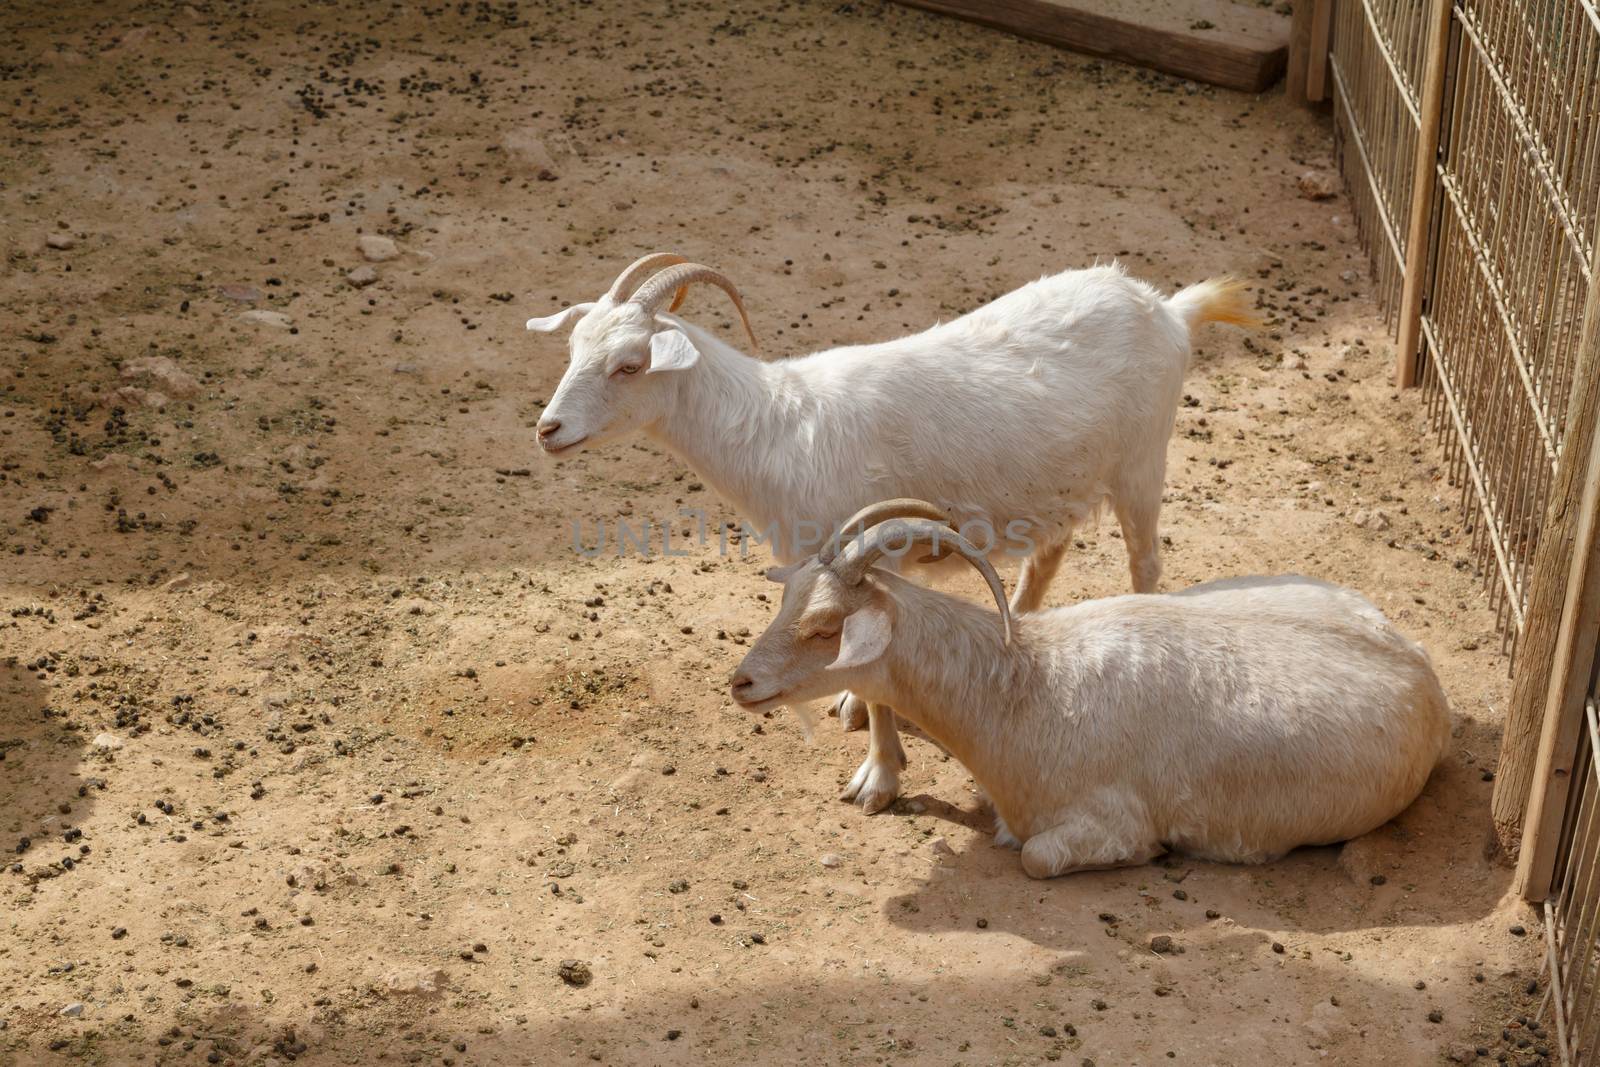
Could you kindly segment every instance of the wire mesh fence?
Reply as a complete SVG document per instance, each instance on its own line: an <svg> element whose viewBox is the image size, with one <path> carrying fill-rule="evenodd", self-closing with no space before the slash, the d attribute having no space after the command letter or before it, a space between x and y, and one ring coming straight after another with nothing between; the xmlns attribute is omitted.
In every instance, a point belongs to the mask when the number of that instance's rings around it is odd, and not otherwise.
<svg viewBox="0 0 1600 1067"><path fill-rule="evenodd" d="M1407 227L1419 130L1422 82L1426 58L1423 7L1414 0L1343 0L1335 7L1334 38L1330 57L1335 115L1336 154L1352 201L1356 223L1372 257L1379 301L1391 325L1397 310L1406 257Z"/></svg>
<svg viewBox="0 0 1600 1067"><path fill-rule="evenodd" d="M1590 464L1588 444L1568 457L1569 411L1583 344L1585 303L1600 300L1595 264L1600 214L1600 0L1337 0L1332 55L1338 151L1362 234L1374 261L1378 297L1403 337L1421 335L1415 366L1401 366L1400 381L1418 377L1503 635L1513 648L1524 627L1537 551L1558 471L1570 486L1574 463ZM1534 783L1561 813L1546 912L1549 990L1539 1015L1566 1064L1600 1063L1600 724L1596 720L1595 681L1585 660L1549 689L1589 694L1582 729L1554 755L1551 766L1570 767L1570 790L1551 792L1552 780ZM1540 556L1541 589L1560 588L1578 571L1555 551ZM1550 646L1525 652L1549 663ZM1568 603L1562 619L1586 617ZM1532 696L1546 710L1541 687Z"/></svg>
<svg viewBox="0 0 1600 1067"><path fill-rule="evenodd" d="M1564 419L1589 284L1600 189L1600 21L1591 0L1458 0L1453 9L1453 51L1435 179L1439 189L1422 319L1422 379L1460 497L1505 635L1512 640L1521 629L1533 555L1564 436Z"/></svg>
<svg viewBox="0 0 1600 1067"><path fill-rule="evenodd" d="M1585 722L1578 757L1572 768L1573 789L1568 794L1552 891L1543 903L1546 935L1546 991L1537 1018L1546 1030L1552 1029L1563 1063L1575 1066L1600 1062L1600 809L1600 764L1595 757L1600 748L1600 731L1597 727L1594 682L1585 705Z"/></svg>

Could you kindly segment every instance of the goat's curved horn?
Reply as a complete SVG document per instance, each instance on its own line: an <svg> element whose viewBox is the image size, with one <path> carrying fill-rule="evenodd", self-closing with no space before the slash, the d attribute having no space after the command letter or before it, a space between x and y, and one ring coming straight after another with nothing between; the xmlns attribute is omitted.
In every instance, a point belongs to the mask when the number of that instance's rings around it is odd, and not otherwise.
<svg viewBox="0 0 1600 1067"><path fill-rule="evenodd" d="M1010 644L1012 632L1011 615L1000 578L982 553L958 533L936 521L896 518L873 527L850 545L849 550L839 556L833 565L834 572L849 585L860 581L868 569L890 546L891 541L900 541L907 546L924 541L951 550L967 559L984 578L996 600L1003 626L1005 644Z"/></svg>
<svg viewBox="0 0 1600 1067"><path fill-rule="evenodd" d="M838 527L834 536L822 546L817 555L822 565L830 565L844 545L857 535L851 531L864 532L880 523L896 518L917 518L942 521L957 529L944 510L931 503L913 498L899 498L882 501L862 508Z"/></svg>
<svg viewBox="0 0 1600 1067"><path fill-rule="evenodd" d="M632 299L650 312L658 310L670 294L674 298L670 309L675 309L681 304L685 292L690 285L702 282L714 285L723 290L733 302L754 347L756 340L740 295L734 284L723 274L703 265L694 263L680 263L654 274L638 288Z"/></svg>
<svg viewBox="0 0 1600 1067"><path fill-rule="evenodd" d="M679 254L668 252L658 252L646 255L636 260L619 275L606 295L612 304L619 304L631 298L648 275L665 267L688 262L687 258Z"/></svg>

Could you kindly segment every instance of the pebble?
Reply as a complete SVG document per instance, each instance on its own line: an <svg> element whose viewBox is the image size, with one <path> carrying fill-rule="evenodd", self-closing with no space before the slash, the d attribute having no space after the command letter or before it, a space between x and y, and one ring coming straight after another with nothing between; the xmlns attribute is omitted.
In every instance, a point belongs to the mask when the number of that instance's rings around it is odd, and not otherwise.
<svg viewBox="0 0 1600 1067"><path fill-rule="evenodd" d="M93 738L92 743L93 748L103 752L119 750L123 748L125 743L121 737L108 733L99 733Z"/></svg>
<svg viewBox="0 0 1600 1067"><path fill-rule="evenodd" d="M1167 954L1173 952L1175 947L1173 940L1171 936L1162 934L1153 936L1150 942L1150 950L1159 954Z"/></svg>
<svg viewBox="0 0 1600 1067"><path fill-rule="evenodd" d="M1297 181L1297 187L1301 198L1316 201L1330 199L1338 194L1340 186L1338 176L1330 172L1318 170L1310 170L1301 174Z"/></svg>
<svg viewBox="0 0 1600 1067"><path fill-rule="evenodd" d="M389 238L378 235L363 235L358 238L358 247L363 257L369 262L377 263L392 260L400 256L400 250L394 241Z"/></svg>
<svg viewBox="0 0 1600 1067"><path fill-rule="evenodd" d="M74 1018L80 1017L83 1013L85 1009L85 1005L79 1001L66 1006L60 1010L58 1014L63 1017Z"/></svg>
<svg viewBox="0 0 1600 1067"><path fill-rule="evenodd" d="M240 314L239 319L243 322L279 329L291 329L294 325L291 317L283 312L261 309L256 309Z"/></svg>
<svg viewBox="0 0 1600 1067"><path fill-rule="evenodd" d="M63 232L53 232L46 236L46 244L49 248L57 250L69 250L75 246L76 240L71 234Z"/></svg>
<svg viewBox="0 0 1600 1067"><path fill-rule="evenodd" d="M440 992L446 984L447 974L444 970L435 968L412 971L401 971L391 972L383 977L383 986L392 994L427 996Z"/></svg>
<svg viewBox="0 0 1600 1067"><path fill-rule="evenodd" d="M374 284L379 278L377 271L369 265L363 265L350 271L346 276L346 281L351 285L357 288L363 288Z"/></svg>
<svg viewBox="0 0 1600 1067"><path fill-rule="evenodd" d="M540 137L538 130L532 127L519 127L507 131L501 138L501 148L507 161L513 169L528 174L540 181L553 181L559 177L553 158Z"/></svg>
<svg viewBox="0 0 1600 1067"><path fill-rule="evenodd" d="M844 858L836 853L830 853L825 854L820 857L819 861L822 866L826 868L833 869L842 866Z"/></svg>
<svg viewBox="0 0 1600 1067"><path fill-rule="evenodd" d="M1380 509L1367 510L1359 509L1352 514L1350 518L1351 523L1357 527L1377 531L1389 530L1392 524L1390 518L1386 512Z"/></svg>
<svg viewBox="0 0 1600 1067"><path fill-rule="evenodd" d="M201 389L199 381L170 358L161 355L130 360L122 365L120 375L123 380L154 388L170 397L187 398L197 395Z"/></svg>
<svg viewBox="0 0 1600 1067"><path fill-rule="evenodd" d="M561 960L558 970L558 975L566 984L577 987L587 986L592 980L592 973L588 964L582 961L574 959Z"/></svg>

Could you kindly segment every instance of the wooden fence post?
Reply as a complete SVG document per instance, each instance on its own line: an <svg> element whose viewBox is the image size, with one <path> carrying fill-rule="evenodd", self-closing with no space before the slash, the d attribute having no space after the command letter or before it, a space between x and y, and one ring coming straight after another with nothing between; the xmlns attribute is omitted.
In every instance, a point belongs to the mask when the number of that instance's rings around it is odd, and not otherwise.
<svg viewBox="0 0 1600 1067"><path fill-rule="evenodd" d="M1489 854L1519 862L1525 823L1530 831L1528 863L1519 865L1518 885L1542 894L1534 859L1542 866L1545 887L1558 831L1565 793L1600 621L1600 565L1596 536L1600 521L1600 358L1600 259L1597 255L1592 271L1560 458L1535 556L1512 696L1508 708L1491 808L1492 828Z"/></svg>
<svg viewBox="0 0 1600 1067"><path fill-rule="evenodd" d="M1398 324L1396 383L1399 388L1410 388L1417 383L1417 357L1420 338L1424 275L1431 251L1428 241L1436 184L1437 159L1440 140L1452 0L1432 0L1428 15L1426 63L1420 103L1420 122L1413 176L1413 185Z"/></svg>

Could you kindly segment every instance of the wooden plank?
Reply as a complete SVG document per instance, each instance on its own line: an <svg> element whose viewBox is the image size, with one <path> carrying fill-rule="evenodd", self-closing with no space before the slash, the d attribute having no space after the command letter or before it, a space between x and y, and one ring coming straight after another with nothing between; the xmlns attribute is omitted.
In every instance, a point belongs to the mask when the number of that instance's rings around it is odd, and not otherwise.
<svg viewBox="0 0 1600 1067"><path fill-rule="evenodd" d="M1151 68L1190 79L1249 92L1262 92L1276 82L1286 67L1290 24L1288 17L1267 9L1221 0L897 0L903 4L941 13L1078 51Z"/></svg>
<svg viewBox="0 0 1600 1067"><path fill-rule="evenodd" d="M1530 900L1541 900L1548 893L1572 769L1583 732L1583 708L1600 634L1600 432L1600 277L1596 276L1588 295L1561 460L1535 559L1527 612L1491 806L1494 834L1490 849L1518 861L1515 888Z"/></svg>
<svg viewBox="0 0 1600 1067"><path fill-rule="evenodd" d="M1329 58L1331 47L1333 8L1334 0L1314 0L1311 26L1311 35L1308 52L1306 82L1306 96L1310 103L1321 103L1328 99L1329 69ZM1298 0L1302 5L1313 0Z"/></svg>
<svg viewBox="0 0 1600 1067"><path fill-rule="evenodd" d="M1437 184L1436 168L1442 121L1445 78L1452 4L1449 0L1431 0L1427 29L1428 38L1420 115L1420 127L1413 173L1413 186L1398 325L1399 330L1396 383L1400 388L1413 387L1417 381L1417 356L1420 342L1424 273L1431 251L1428 240Z"/></svg>

